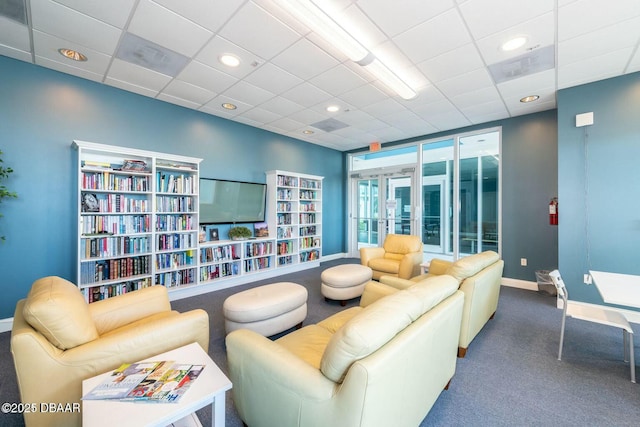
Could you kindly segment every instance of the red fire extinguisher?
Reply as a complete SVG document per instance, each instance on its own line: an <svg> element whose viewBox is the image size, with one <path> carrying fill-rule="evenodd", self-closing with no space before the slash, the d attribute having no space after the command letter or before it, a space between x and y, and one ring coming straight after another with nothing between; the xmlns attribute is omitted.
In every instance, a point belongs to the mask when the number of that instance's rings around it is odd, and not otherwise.
<svg viewBox="0 0 640 427"><path fill-rule="evenodd" d="M557 197L553 197L555 198L552 198L549 204L549 219L550 225L558 225L558 201Z"/></svg>

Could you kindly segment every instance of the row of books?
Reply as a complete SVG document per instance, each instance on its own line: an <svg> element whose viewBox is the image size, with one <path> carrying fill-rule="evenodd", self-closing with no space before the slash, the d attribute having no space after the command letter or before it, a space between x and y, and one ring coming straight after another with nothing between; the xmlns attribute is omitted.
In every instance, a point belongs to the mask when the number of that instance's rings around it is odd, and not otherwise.
<svg viewBox="0 0 640 427"><path fill-rule="evenodd" d="M300 186L301 188L320 189L321 187L321 182L317 180L302 179L301 177L300 182Z"/></svg>
<svg viewBox="0 0 640 427"><path fill-rule="evenodd" d="M246 273L247 272L257 271L271 267L271 257L265 257L263 258L256 258L248 260L245 260L244 264Z"/></svg>
<svg viewBox="0 0 640 427"><path fill-rule="evenodd" d="M314 212L318 211L319 206L315 203L312 203L309 202L305 203L301 203L299 209L299 211L304 212Z"/></svg>
<svg viewBox="0 0 640 427"><path fill-rule="evenodd" d="M161 270L180 267L194 264L194 259L192 255L192 251L184 251L186 252L168 253L162 253L156 255L156 269Z"/></svg>
<svg viewBox="0 0 640 427"><path fill-rule="evenodd" d="M277 228L277 237L278 239L287 238L291 238L293 235L293 227L281 227Z"/></svg>
<svg viewBox="0 0 640 427"><path fill-rule="evenodd" d="M97 206L93 207L89 207L87 204L83 203L82 208L83 212L121 213L142 213L151 211L151 202L145 198L127 196L122 194L94 194L92 195L97 202Z"/></svg>
<svg viewBox="0 0 640 427"><path fill-rule="evenodd" d="M277 212L282 212L284 213L291 212L292 208L292 203L290 202L280 202L278 203L277 204Z"/></svg>
<svg viewBox="0 0 640 427"><path fill-rule="evenodd" d="M300 239L300 244L302 249L304 249L316 247L320 247L320 242L321 242L319 238L307 237Z"/></svg>
<svg viewBox="0 0 640 427"><path fill-rule="evenodd" d="M296 187L298 183L298 181L296 177L286 176L282 175L278 175L277 178L277 185L279 186L283 186Z"/></svg>
<svg viewBox="0 0 640 427"><path fill-rule="evenodd" d="M316 214L314 213L304 213L299 215L299 223L302 224L311 224L316 223Z"/></svg>
<svg viewBox="0 0 640 427"><path fill-rule="evenodd" d="M188 196L157 196L156 201L156 212L194 212L196 207L194 197Z"/></svg>
<svg viewBox="0 0 640 427"><path fill-rule="evenodd" d="M161 234L157 236L157 249L160 250L187 249L195 248L197 245L197 235L190 233L183 234Z"/></svg>
<svg viewBox="0 0 640 427"><path fill-rule="evenodd" d="M151 273L150 272L150 263L149 256L138 256L136 257L122 258L92 262L85 262L81 263L80 272L80 280L81 284L90 284L102 281L113 280Z"/></svg>
<svg viewBox="0 0 640 427"><path fill-rule="evenodd" d="M315 260L319 259L320 255L319 251L314 249L315 250L302 252L299 255L300 262L306 262Z"/></svg>
<svg viewBox="0 0 640 427"><path fill-rule="evenodd" d="M299 199L302 200L319 200L318 194L320 194L316 191L304 190L300 190L299 195Z"/></svg>
<svg viewBox="0 0 640 427"><path fill-rule="evenodd" d="M240 272L240 267L239 262L227 262L220 264L204 266L200 268L200 280L204 281L216 279L223 277L238 275Z"/></svg>
<svg viewBox="0 0 640 427"><path fill-rule="evenodd" d="M90 303L98 301L151 286L152 286L151 278L149 277L117 284L91 287L82 289L86 301Z"/></svg>
<svg viewBox="0 0 640 427"><path fill-rule="evenodd" d="M180 215L156 215L156 230L161 231L182 231L195 230L198 224L196 218L192 215L187 215L184 214Z"/></svg>
<svg viewBox="0 0 640 427"><path fill-rule="evenodd" d="M277 216L277 225L288 225L292 224L292 214L288 213L278 213Z"/></svg>
<svg viewBox="0 0 640 427"><path fill-rule="evenodd" d="M293 253L294 247L294 242L289 240L290 241L283 241L278 243L277 248L277 254L280 255L288 254Z"/></svg>
<svg viewBox="0 0 640 427"><path fill-rule="evenodd" d="M268 241L266 242L254 242L245 244L245 254L249 257L267 255L273 253L273 241Z"/></svg>
<svg viewBox="0 0 640 427"><path fill-rule="evenodd" d="M294 259L293 256L289 255L285 256L283 256L278 258L278 266L290 265L294 263Z"/></svg>
<svg viewBox="0 0 640 427"><path fill-rule="evenodd" d="M311 226L299 227L299 235L302 236L314 236L317 234L317 230L315 225Z"/></svg>
<svg viewBox="0 0 640 427"><path fill-rule="evenodd" d="M196 273L195 269L184 269L186 270L181 270L162 273L155 275L155 281L157 285L162 285L168 287L172 287L181 285L185 285L194 284L196 281Z"/></svg>
<svg viewBox="0 0 640 427"><path fill-rule="evenodd" d="M187 174L176 174L178 175L164 173L159 171L156 176L157 184L156 186L157 192L180 194L197 194L197 180L193 175Z"/></svg>
<svg viewBox="0 0 640 427"><path fill-rule="evenodd" d="M146 215L83 215L80 219L81 234L86 235L97 234L101 233L122 234L145 233L151 231L151 214Z"/></svg>
<svg viewBox="0 0 640 427"><path fill-rule="evenodd" d="M178 402L191 385L198 377L206 366L200 365L177 363L173 361L153 361L149 362L127 363L123 364L92 390L81 398L85 400L103 400L107 399L128 400L137 402L170 403Z"/></svg>
<svg viewBox="0 0 640 427"><path fill-rule="evenodd" d="M205 262L211 262L228 261L233 260L238 258L235 245L224 245L213 247L201 248L200 253L200 261L204 263Z"/></svg>
<svg viewBox="0 0 640 427"><path fill-rule="evenodd" d="M101 237L86 239L81 239L81 252L83 259L118 256L132 254L139 254L148 253L151 248L148 236L135 237L125 236L118 236L116 237Z"/></svg>
<svg viewBox="0 0 640 427"><path fill-rule="evenodd" d="M89 190L122 191L139 192L146 192L150 191L150 181L148 176L126 176L114 174L107 171L103 172L82 172L82 190Z"/></svg>
<svg viewBox="0 0 640 427"><path fill-rule="evenodd" d="M277 194L277 199L280 200L293 200L293 191L290 189L278 189Z"/></svg>

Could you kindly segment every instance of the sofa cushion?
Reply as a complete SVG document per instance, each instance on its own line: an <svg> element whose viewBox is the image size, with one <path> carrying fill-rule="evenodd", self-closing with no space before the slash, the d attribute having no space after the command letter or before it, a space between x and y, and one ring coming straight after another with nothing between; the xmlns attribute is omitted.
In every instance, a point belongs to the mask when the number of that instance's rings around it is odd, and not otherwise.
<svg viewBox="0 0 640 427"><path fill-rule="evenodd" d="M493 251L487 251L462 258L454 262L447 270L445 274L451 275L460 281L462 281L468 277L472 276L483 269L499 260L499 255Z"/></svg>
<svg viewBox="0 0 640 427"><path fill-rule="evenodd" d="M276 342L316 369L320 369L320 362L323 354L333 334L327 329L317 325L309 325L286 335L276 340Z"/></svg>
<svg viewBox="0 0 640 427"><path fill-rule="evenodd" d="M23 311L23 315L28 323L57 347L62 350L70 349L98 338L98 334L87 304L78 288L72 283L59 277L49 276L38 280L34 282L26 300Z"/></svg>
<svg viewBox="0 0 640 427"><path fill-rule="evenodd" d="M388 255L387 253L384 258L377 258L370 260L368 266L372 269L379 272L383 272L391 274L397 274L399 271L399 264L398 260L386 258Z"/></svg>
<svg viewBox="0 0 640 427"><path fill-rule="evenodd" d="M421 239L419 237L410 235L402 235L390 234L385 237L383 245L385 252L399 254L403 255L409 253L421 251L422 245Z"/></svg>

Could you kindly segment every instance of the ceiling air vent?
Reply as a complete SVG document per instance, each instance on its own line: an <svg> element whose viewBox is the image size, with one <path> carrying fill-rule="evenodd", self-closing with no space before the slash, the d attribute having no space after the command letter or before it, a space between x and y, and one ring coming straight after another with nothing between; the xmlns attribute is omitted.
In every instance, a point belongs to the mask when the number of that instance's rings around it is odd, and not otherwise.
<svg viewBox="0 0 640 427"><path fill-rule="evenodd" d="M490 65L489 70L496 84L502 83L511 80L554 68L555 64L555 49L553 44L546 47L532 50L523 55Z"/></svg>
<svg viewBox="0 0 640 427"><path fill-rule="evenodd" d="M130 33L125 33L116 52L116 57L120 59L163 74L173 77L177 76L186 65L189 60L188 58L164 47Z"/></svg>
<svg viewBox="0 0 640 427"><path fill-rule="evenodd" d="M12 20L16 21L24 25L27 25L27 16L26 11L25 0L0 0L0 15Z"/></svg>
<svg viewBox="0 0 640 427"><path fill-rule="evenodd" d="M349 126L348 124L332 118L326 119L309 125L326 132L330 132L344 128Z"/></svg>

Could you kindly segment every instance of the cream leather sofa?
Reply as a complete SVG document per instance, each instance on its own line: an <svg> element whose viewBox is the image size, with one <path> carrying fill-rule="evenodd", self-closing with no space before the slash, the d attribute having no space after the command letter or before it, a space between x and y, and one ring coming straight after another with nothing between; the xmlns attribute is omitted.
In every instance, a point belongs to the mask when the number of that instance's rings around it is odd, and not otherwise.
<svg viewBox="0 0 640 427"><path fill-rule="evenodd" d="M252 331L243 329L232 332L226 338L228 364L234 403L242 420L250 427L328 427L376 427L381 426L414 427L419 425L454 374L456 365L456 352L462 313L463 296L454 277L441 276L383 298L367 307L353 307L336 314L314 325L310 325L272 341Z"/></svg>
<svg viewBox="0 0 640 427"><path fill-rule="evenodd" d="M459 342L458 357L464 357L470 343L484 326L494 315L497 309L504 263L495 251L486 251L481 253L462 258L454 262L438 259L431 260L428 273L406 280L390 276L381 277L380 283L370 282L367 286L367 292L362 296L361 305L365 306L384 296L412 286L426 279L445 274L455 277L460 283L459 289L464 293L465 299Z"/></svg>
<svg viewBox="0 0 640 427"><path fill-rule="evenodd" d="M209 340L209 321L207 313L200 309L182 313L171 310L166 288L162 286L155 286L90 304L86 303L83 296L75 285L61 278L52 276L37 280L33 285L26 299L19 301L15 310L11 342L11 346L22 403L58 403L72 410L65 412L33 412L24 414L26 426L81 426L81 413L75 409L81 407L82 380L114 369L125 362L134 362L196 341L207 351Z"/></svg>
<svg viewBox="0 0 640 427"><path fill-rule="evenodd" d="M381 276L388 275L395 276L406 279L416 276L420 273L420 265L423 260L423 246L422 242L418 236L390 234L386 236L382 247L366 247L360 249L360 255L361 265L369 267L372 269L373 280L378 280Z"/></svg>

